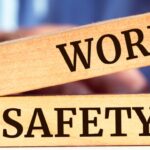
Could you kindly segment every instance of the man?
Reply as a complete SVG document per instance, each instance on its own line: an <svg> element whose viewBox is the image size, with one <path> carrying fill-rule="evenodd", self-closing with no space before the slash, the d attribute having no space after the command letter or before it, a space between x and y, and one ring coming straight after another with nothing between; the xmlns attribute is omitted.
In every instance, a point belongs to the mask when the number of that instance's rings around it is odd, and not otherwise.
<svg viewBox="0 0 150 150"><path fill-rule="evenodd" d="M104 0L106 1L98 0L50 0L0 0L2 8L6 7L6 9L0 9L0 11L4 10L4 12L0 12L1 16L0 20L1 29L5 29L10 30L18 28L18 31L6 33L1 31L0 37L1 41L6 40L27 36L35 34L39 34L43 32L54 32L57 30L63 30L66 26L79 25L100 21L108 19L121 17L126 16L133 15L150 11L150 1L144 0L138 0L134 1L128 0L124 1L118 0ZM137 70L131 70L114 74L82 81L54 87L33 91L32 94L81 94L104 93L142 93L148 91L148 73L150 69L146 68L141 70L144 74ZM12 18L12 23L10 23L8 18ZM14 7L7 9L8 5ZM12 13L8 13L11 9ZM7 17L8 20L5 20ZM13 5L10 4L13 3ZM23 29L28 28L29 29Z"/></svg>

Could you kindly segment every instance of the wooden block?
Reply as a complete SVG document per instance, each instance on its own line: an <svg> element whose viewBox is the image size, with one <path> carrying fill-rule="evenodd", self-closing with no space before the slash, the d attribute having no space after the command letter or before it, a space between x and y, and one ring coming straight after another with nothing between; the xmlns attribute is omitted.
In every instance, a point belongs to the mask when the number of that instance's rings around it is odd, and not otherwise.
<svg viewBox="0 0 150 150"><path fill-rule="evenodd" d="M51 86L84 79L90 78L128 69L147 66L150 64L150 13L147 14L119 19L89 25L72 29L72 30L51 35L51 34L42 35L35 37L27 38L14 41L1 43L0 46L0 95L7 95Z"/></svg>
<svg viewBox="0 0 150 150"><path fill-rule="evenodd" d="M150 145L150 133L149 129L150 119L150 94L142 95L99 95L77 96L46 96L24 97L1 97L0 100L0 145L1 147L5 146L9 147L10 146L91 146L114 145Z"/></svg>

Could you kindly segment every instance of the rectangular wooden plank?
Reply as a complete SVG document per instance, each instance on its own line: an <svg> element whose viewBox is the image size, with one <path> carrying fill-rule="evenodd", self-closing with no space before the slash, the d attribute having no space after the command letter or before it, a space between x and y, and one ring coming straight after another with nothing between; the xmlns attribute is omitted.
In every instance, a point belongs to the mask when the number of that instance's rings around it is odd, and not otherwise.
<svg viewBox="0 0 150 150"><path fill-rule="evenodd" d="M146 66L150 65L150 13L146 14L130 17L103 22L98 23L76 28L63 32L56 34L51 35L51 34L42 35L35 37L27 38L14 41L1 43L0 46L0 95L7 95L51 86L84 79L90 78L128 69Z"/></svg>
<svg viewBox="0 0 150 150"><path fill-rule="evenodd" d="M50 96L20 97L0 97L0 147L19 146L91 146L114 145L150 145L150 133L149 129L150 119L150 94L143 95L99 95L77 96Z"/></svg>

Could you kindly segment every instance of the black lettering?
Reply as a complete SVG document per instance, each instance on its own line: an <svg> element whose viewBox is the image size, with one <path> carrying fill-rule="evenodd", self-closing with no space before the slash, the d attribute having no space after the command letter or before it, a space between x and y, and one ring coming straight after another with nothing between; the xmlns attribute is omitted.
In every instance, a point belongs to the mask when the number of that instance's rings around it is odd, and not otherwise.
<svg viewBox="0 0 150 150"><path fill-rule="evenodd" d="M143 133L140 133L139 136L150 136L149 128L150 120L150 116L146 121L145 115L144 117L142 110L145 108L141 107L133 107L132 109L135 111L140 120L143 125Z"/></svg>
<svg viewBox="0 0 150 150"><path fill-rule="evenodd" d="M103 131L101 128L98 133L91 133L93 134L89 133L89 124L94 124L95 128L97 125L97 117L93 117L95 118L93 120L89 120L89 111L92 110L97 111L98 114L100 114L100 108L80 108L81 112L82 110L83 116L83 132L84 133L80 134L80 137L95 136L102 136Z"/></svg>
<svg viewBox="0 0 150 150"><path fill-rule="evenodd" d="M9 138L14 138L18 137L22 134L23 130L23 128L21 124L14 120L9 117L9 113L14 111L15 112L17 113L17 116L21 116L21 110L16 108L11 108L13 109L8 109L4 111L3 116L4 121L12 126L16 128L17 131L16 134L12 135L8 134L7 129L4 129L3 132L3 136Z"/></svg>
<svg viewBox="0 0 150 150"><path fill-rule="evenodd" d="M64 124L68 124L70 128L71 127L72 128L73 127L72 118L68 118L70 119L68 121L64 121L64 111L71 111L73 115L76 115L76 109L74 108L57 108L53 109L56 110L58 115L58 124L57 122L58 133L54 136L59 137L69 137L70 135L69 134L65 134L64 131Z"/></svg>
<svg viewBox="0 0 150 150"><path fill-rule="evenodd" d="M134 54L133 50L133 46L137 46L143 55L146 56L150 55L150 54L142 44L142 42L144 38L143 32L139 29L130 29L132 30L127 30L120 33L124 34L126 43L129 56L128 58L127 56L127 60L133 59L134 58L138 58L138 56ZM133 43L132 44L130 32L131 34L132 32L136 33L138 37L138 38L137 42Z"/></svg>
<svg viewBox="0 0 150 150"><path fill-rule="evenodd" d="M120 113L124 110L128 112L127 113L128 118L131 118L131 109L128 107L116 107L118 108L114 107L109 107L111 108L106 108L105 118L108 119L109 117L109 112L112 110L116 111L115 112L115 124L116 130L114 134L111 134L111 136L127 136L127 134L123 133L122 132L122 113Z"/></svg>
<svg viewBox="0 0 150 150"><path fill-rule="evenodd" d="M82 42L80 41L75 41L70 43L70 46L71 44L74 48L74 51L73 62L72 64L71 60L68 55L65 48L67 45L68 44L63 44L55 46L60 50L60 51L62 55L70 70L71 71L76 71L77 55L78 55L81 61L85 68L86 69L90 68L91 52L91 46L93 39L94 38L91 38L87 39L84 41L88 43L88 58L87 62L86 59L83 54L81 50L79 44Z"/></svg>
<svg viewBox="0 0 150 150"><path fill-rule="evenodd" d="M33 133L32 135L33 130L43 130L43 132L44 134L40 136L43 137L52 137L52 135L51 135L46 122L44 115L41 108L35 108L31 122L29 126L29 128L26 135L24 136L27 137L34 137ZM35 126L34 123L35 125L35 121L37 117L38 115L41 125L42 126Z"/></svg>
<svg viewBox="0 0 150 150"><path fill-rule="evenodd" d="M112 64L116 62L120 57L121 53L121 48L118 38L111 34L107 34L105 35L104 35L98 40L97 45L97 52L100 59L103 63L108 64ZM103 48L103 41L105 38L109 38L113 41L115 48L115 58L111 61L107 60L105 56L104 57Z"/></svg>

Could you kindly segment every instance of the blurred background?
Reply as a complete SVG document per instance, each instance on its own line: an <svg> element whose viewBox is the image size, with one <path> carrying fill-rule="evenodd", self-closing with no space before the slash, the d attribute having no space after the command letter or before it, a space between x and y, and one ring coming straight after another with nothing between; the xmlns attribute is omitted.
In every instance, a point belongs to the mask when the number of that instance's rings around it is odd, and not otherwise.
<svg viewBox="0 0 150 150"><path fill-rule="evenodd" d="M35 32L39 33L43 31L47 31L51 29L47 26L55 27L56 25L60 27L63 26L71 26L69 25L77 26L105 20L127 16L139 14L147 12L150 12L150 0L0 0L0 37L1 41L15 38L15 34L18 35L22 34L22 36L26 35L30 35L34 34L34 29L36 29ZM140 69L146 78L148 83L150 82L150 71L149 67ZM39 31L38 27L42 27ZM30 30L26 30L27 27ZM52 31L55 28L51 28Z"/></svg>
<svg viewBox="0 0 150 150"><path fill-rule="evenodd" d="M81 25L99 21L115 18L138 14L148 12L150 11L150 1L148 0L0 0L0 30L4 31L10 31L15 30L21 27L31 27L39 25L51 23L60 24L68 24Z"/></svg>

